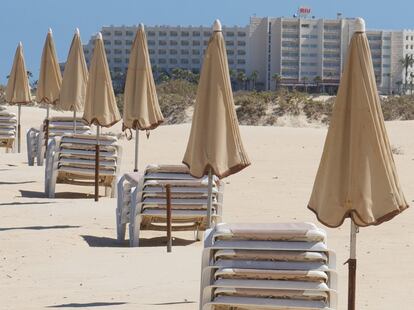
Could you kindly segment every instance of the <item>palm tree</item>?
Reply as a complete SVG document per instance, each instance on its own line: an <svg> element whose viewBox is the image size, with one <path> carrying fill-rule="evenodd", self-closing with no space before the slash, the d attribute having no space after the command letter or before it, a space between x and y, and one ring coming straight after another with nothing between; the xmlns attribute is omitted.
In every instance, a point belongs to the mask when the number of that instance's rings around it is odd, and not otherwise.
<svg viewBox="0 0 414 310"><path fill-rule="evenodd" d="M414 77L414 73L411 72L410 75L410 93L412 96L413 92L413 87Z"/></svg>
<svg viewBox="0 0 414 310"><path fill-rule="evenodd" d="M256 87L256 83L258 76L259 72L256 70L255 70L251 73L250 77L250 81L251 80L253 85L252 86L252 87L254 91Z"/></svg>
<svg viewBox="0 0 414 310"><path fill-rule="evenodd" d="M309 79L308 77L304 76L302 79L305 89L305 92L307 92L307 83Z"/></svg>
<svg viewBox="0 0 414 310"><path fill-rule="evenodd" d="M401 90L402 82L401 80L397 81L395 84L397 85L398 91L401 95L402 92L402 88Z"/></svg>
<svg viewBox="0 0 414 310"><path fill-rule="evenodd" d="M277 73L276 73L272 75L272 79L275 83L275 90L277 90L279 88L281 80L282 80L281 76Z"/></svg>
<svg viewBox="0 0 414 310"><path fill-rule="evenodd" d="M315 76L313 80L316 85L317 91L318 92L320 92L320 88L319 90L320 86L319 88L321 81L322 83L322 79L321 76Z"/></svg>
<svg viewBox="0 0 414 310"><path fill-rule="evenodd" d="M404 70L404 94L406 91L407 84L408 82L408 68L414 64L414 59L413 55L410 55L406 54L405 57L400 60L400 64L403 66Z"/></svg>
<svg viewBox="0 0 414 310"><path fill-rule="evenodd" d="M245 89L245 83L247 79L247 78L246 74L242 71L239 71L237 74L237 78L236 76L239 85L239 89L241 89L241 87L243 84Z"/></svg>

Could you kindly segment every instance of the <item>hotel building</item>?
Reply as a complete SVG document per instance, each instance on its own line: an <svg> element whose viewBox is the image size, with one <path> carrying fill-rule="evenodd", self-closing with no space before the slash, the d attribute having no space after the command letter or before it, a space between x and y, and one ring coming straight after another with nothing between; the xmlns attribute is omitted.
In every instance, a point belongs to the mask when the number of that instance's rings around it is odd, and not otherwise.
<svg viewBox="0 0 414 310"><path fill-rule="evenodd" d="M336 19L319 19L300 16L291 18L251 17L248 26L222 27L226 43L229 67L235 71L243 71L249 77L255 70L258 74L256 85L258 89L273 90L276 86L275 75L280 76L280 84L290 87L297 87L321 85L334 91L337 87L346 57L347 48L353 32L353 19L342 18L339 14ZM211 27L199 26L147 26L146 31L151 62L158 72L169 71L175 67L199 72L211 32ZM379 91L385 94L398 91L400 83L405 81L405 71L401 63L403 57L414 54L414 30L403 30L393 31L368 29L367 34L371 50L374 69ZM101 29L110 68L113 73L126 71L129 59L129 51L138 26L106 26ZM88 63L92 54L93 38L84 46L85 56ZM408 75L410 82L410 74L414 72L414 68L410 67Z"/></svg>

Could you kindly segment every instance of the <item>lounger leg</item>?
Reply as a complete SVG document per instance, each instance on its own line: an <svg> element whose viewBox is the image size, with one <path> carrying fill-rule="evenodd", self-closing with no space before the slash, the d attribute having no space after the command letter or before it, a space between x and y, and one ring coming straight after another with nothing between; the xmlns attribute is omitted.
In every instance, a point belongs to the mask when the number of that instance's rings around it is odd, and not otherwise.
<svg viewBox="0 0 414 310"><path fill-rule="evenodd" d="M197 241L201 241L202 239L203 232L200 229L198 225L195 232L195 240Z"/></svg>
<svg viewBox="0 0 414 310"><path fill-rule="evenodd" d="M118 208L116 210L116 218L117 224L116 222L117 228L117 238L118 242L123 242L125 239L126 227L126 223L122 223L122 210Z"/></svg>
<svg viewBox="0 0 414 310"><path fill-rule="evenodd" d="M110 192L110 188L109 187L105 185L105 197L109 197L111 193Z"/></svg>

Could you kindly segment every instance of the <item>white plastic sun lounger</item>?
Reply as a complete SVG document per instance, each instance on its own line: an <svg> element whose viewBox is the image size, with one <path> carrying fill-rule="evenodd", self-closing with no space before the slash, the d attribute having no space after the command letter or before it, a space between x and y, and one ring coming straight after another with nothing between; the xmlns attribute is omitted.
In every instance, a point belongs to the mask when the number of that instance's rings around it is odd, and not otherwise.
<svg viewBox="0 0 414 310"><path fill-rule="evenodd" d="M37 165L42 166L44 162L47 142L45 141L46 137L46 121L45 121L40 127L40 129L32 128L28 130L26 135L27 139L27 146L28 162L30 166L34 165L35 159L37 160ZM71 117L67 117L60 116L56 117L49 117L48 139L68 134L74 134L74 119ZM76 118L76 133L81 135L86 134L90 134L91 130L90 126L81 118Z"/></svg>
<svg viewBox="0 0 414 310"><path fill-rule="evenodd" d="M171 185L172 205L172 231L178 231L191 230L196 232L196 238L200 239L200 231L205 230L205 225L207 213L207 178L197 179L189 175L188 168L183 165L150 165L141 173L126 174L118 180L118 198L116 214L117 220L117 237L119 241L124 240L125 236L126 225L129 224L130 246L139 246L139 231L144 230L166 230L166 196L165 185ZM218 223L221 218L221 212L223 183L215 178L213 184L213 219Z"/></svg>
<svg viewBox="0 0 414 310"><path fill-rule="evenodd" d="M10 151L14 151L15 147L16 134L17 122L16 115L13 113L8 112L5 110L0 110L0 147L4 147L7 153Z"/></svg>
<svg viewBox="0 0 414 310"><path fill-rule="evenodd" d="M55 187L57 183L92 186L94 185L95 171L95 150L96 140L95 136L89 135L72 134L59 137L52 138L49 143L46 159L45 186L45 192L48 197L53 198L55 194ZM108 194L108 189L111 189L111 197L115 197L116 193L116 178L119 172L120 163L122 155L121 148L118 144L117 138L110 136L101 136L99 139L100 150L99 165L99 184L105 187L105 193Z"/></svg>
<svg viewBox="0 0 414 310"><path fill-rule="evenodd" d="M311 309L336 309L337 301L337 291L336 258L334 253L327 248L326 239L326 233L311 223L250 224L230 224L220 223L206 232L202 260L202 269L200 291L200 309L294 309L298 310Z"/></svg>

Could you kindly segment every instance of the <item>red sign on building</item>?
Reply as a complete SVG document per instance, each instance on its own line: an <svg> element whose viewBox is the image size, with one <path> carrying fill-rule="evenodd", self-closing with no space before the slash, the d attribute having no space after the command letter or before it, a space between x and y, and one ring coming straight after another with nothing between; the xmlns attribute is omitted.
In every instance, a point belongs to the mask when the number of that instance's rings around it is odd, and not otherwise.
<svg viewBox="0 0 414 310"><path fill-rule="evenodd" d="M303 15L310 14L311 10L309 7L300 7L299 10L299 14Z"/></svg>

